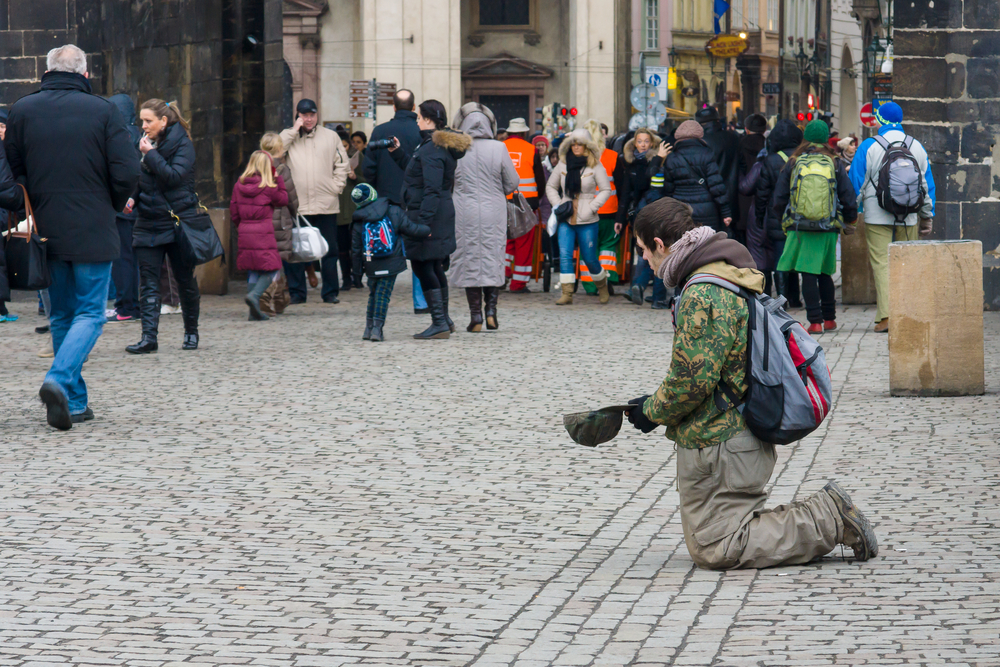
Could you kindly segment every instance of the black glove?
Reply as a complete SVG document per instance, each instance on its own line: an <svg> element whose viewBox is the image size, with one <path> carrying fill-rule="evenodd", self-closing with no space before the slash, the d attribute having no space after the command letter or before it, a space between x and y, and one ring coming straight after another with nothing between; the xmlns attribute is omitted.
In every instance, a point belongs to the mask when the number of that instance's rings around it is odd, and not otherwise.
<svg viewBox="0 0 1000 667"><path fill-rule="evenodd" d="M627 413L628 421L638 430L645 434L649 433L656 429L659 425L646 417L643 412L643 405L650 395L646 395L641 397L630 400L628 404L636 406Z"/></svg>

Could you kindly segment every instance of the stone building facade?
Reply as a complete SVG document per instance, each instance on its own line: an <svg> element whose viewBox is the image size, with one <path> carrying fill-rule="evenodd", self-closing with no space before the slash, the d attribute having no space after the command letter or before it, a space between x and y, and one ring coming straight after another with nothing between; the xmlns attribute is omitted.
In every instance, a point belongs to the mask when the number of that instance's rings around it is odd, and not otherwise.
<svg viewBox="0 0 1000 667"><path fill-rule="evenodd" d="M72 42L86 51L94 93L105 96L127 92L137 104L154 97L177 101L191 124L197 155L197 188L202 201L209 206L226 205L234 181L265 129L279 126L282 95L281 0L134 0L130 2L104 2L100 0L0 0L0 104L8 106L24 95L37 90L46 67L45 56L51 48Z"/></svg>
<svg viewBox="0 0 1000 667"><path fill-rule="evenodd" d="M904 108L906 130L923 142L930 156L937 190L937 201L934 236L940 239L979 239L983 246L985 307L1000 311L1000 55L1000 0L916 0L895 14L893 33L895 52L893 83L896 101ZM935 275L931 271L927 276L932 281Z"/></svg>

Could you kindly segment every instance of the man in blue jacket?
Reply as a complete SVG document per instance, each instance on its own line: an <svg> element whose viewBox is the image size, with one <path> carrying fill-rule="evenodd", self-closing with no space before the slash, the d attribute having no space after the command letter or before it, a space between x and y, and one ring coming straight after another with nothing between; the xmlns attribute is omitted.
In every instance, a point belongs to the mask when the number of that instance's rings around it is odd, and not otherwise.
<svg viewBox="0 0 1000 667"><path fill-rule="evenodd" d="M868 138L860 146L851 165L849 174L863 211L869 256L875 280L877 295L876 332L887 332L889 327L889 284L888 245L894 241L913 241L931 234L935 202L935 186L927 153L922 144L914 139L910 149L923 175L921 187L924 192L924 203L920 212L908 215L901 225L897 223L894 215L879 206L875 185L878 181L881 164L886 152L883 146L874 138ZM876 122L880 127L878 135L890 144L904 141L907 136L902 126L903 114L901 107L892 101L879 106L874 113Z"/></svg>

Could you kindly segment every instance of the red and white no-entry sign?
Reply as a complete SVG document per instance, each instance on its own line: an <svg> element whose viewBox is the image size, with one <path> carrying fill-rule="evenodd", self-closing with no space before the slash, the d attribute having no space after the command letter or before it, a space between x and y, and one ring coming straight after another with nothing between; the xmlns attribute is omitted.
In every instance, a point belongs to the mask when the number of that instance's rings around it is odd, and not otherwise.
<svg viewBox="0 0 1000 667"><path fill-rule="evenodd" d="M860 119L862 124L867 127L875 127L875 120L872 103L867 103L861 108L860 115Z"/></svg>

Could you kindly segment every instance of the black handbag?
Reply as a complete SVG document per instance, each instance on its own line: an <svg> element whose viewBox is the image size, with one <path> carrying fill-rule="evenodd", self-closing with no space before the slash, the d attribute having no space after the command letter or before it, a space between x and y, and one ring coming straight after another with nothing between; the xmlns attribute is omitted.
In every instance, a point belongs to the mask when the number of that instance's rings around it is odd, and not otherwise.
<svg viewBox="0 0 1000 667"><path fill-rule="evenodd" d="M24 199L27 227L23 232L16 231L16 221L12 228L11 222L16 219L13 213L9 215L5 234L4 255L6 266L6 275L10 289L30 291L46 289L51 284L51 280L47 258L46 239L38 236L35 217L27 192L23 185L19 185L24 193Z"/></svg>
<svg viewBox="0 0 1000 667"><path fill-rule="evenodd" d="M179 247L182 255L190 266L201 265L221 256L225 264L225 255L223 246L206 208L199 204L198 208L187 214L182 218L171 210L170 213L175 222L175 241Z"/></svg>

